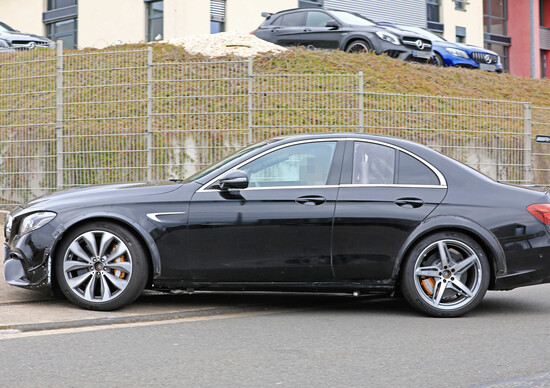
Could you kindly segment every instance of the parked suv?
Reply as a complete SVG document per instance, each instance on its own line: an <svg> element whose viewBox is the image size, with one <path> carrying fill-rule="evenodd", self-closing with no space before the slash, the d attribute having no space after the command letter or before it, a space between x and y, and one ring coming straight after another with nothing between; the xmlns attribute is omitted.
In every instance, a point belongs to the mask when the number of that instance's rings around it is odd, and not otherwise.
<svg viewBox="0 0 550 388"><path fill-rule="evenodd" d="M304 46L309 48L338 49L350 52L373 52L404 60L427 61L432 55L430 40L414 33L396 30L392 31L359 14L338 10L304 8L306 9L292 9L278 12L274 14L265 12L261 15L267 19L252 33L256 36L267 41L284 46Z"/></svg>
<svg viewBox="0 0 550 388"><path fill-rule="evenodd" d="M55 43L47 38L36 35L21 32L17 30L0 21L0 51L28 50L40 47L47 48L55 48Z"/></svg>
<svg viewBox="0 0 550 388"><path fill-rule="evenodd" d="M448 66L472 68L501 73L503 69L499 55L494 52L478 46L450 42L439 36L429 31L419 27L396 25L391 23L381 22L380 24L388 27L419 34L431 40L433 45L432 49L434 54L432 61L436 66Z"/></svg>

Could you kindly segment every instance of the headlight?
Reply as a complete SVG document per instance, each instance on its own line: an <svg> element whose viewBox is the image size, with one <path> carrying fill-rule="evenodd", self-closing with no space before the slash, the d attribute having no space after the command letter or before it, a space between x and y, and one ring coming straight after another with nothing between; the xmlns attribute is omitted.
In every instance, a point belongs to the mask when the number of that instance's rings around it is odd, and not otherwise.
<svg viewBox="0 0 550 388"><path fill-rule="evenodd" d="M469 57L467 53L465 51L457 49L451 48L446 48L446 51L452 55L455 56L466 59L469 59Z"/></svg>
<svg viewBox="0 0 550 388"><path fill-rule="evenodd" d="M400 45L399 39L394 35L390 33L381 31L376 32L376 34L379 38L388 42L392 43L396 45Z"/></svg>
<svg viewBox="0 0 550 388"><path fill-rule="evenodd" d="M47 224L56 217L56 213L52 212L39 212L37 213L33 213L25 217L22 221L20 225L19 231L19 235L23 235L29 232L37 229Z"/></svg>
<svg viewBox="0 0 550 388"><path fill-rule="evenodd" d="M11 47L11 44L7 41L3 39L0 39L0 48L7 48Z"/></svg>
<svg viewBox="0 0 550 388"><path fill-rule="evenodd" d="M8 241L11 235L11 231L13 220L13 218L9 213L6 217L5 221L4 234L6 238Z"/></svg>

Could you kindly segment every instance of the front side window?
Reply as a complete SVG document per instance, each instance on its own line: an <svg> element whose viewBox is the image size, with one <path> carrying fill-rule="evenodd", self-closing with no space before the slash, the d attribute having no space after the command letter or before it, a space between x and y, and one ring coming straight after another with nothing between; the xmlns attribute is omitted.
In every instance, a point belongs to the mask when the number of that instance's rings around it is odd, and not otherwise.
<svg viewBox="0 0 550 388"><path fill-rule="evenodd" d="M326 13L317 11L307 12L306 25L306 26L311 27L325 27L327 22L332 21L334 21L334 19Z"/></svg>
<svg viewBox="0 0 550 388"><path fill-rule="evenodd" d="M153 1L147 3L148 18L148 31L147 38L149 42L154 41L162 40L164 35L163 30L163 0L159 1Z"/></svg>
<svg viewBox="0 0 550 388"><path fill-rule="evenodd" d="M294 186L313 186L326 185L328 180L329 175L337 142L315 142L295 145L279 149L268 154L264 155L245 165L240 167L240 169L246 171L249 177L249 187L271 187Z"/></svg>

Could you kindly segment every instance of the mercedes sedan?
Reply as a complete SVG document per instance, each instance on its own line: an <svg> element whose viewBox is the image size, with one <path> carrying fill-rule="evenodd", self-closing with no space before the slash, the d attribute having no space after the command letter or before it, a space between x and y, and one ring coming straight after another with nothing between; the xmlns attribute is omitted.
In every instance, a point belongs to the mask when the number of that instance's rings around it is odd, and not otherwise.
<svg viewBox="0 0 550 388"><path fill-rule="evenodd" d="M361 134L319 134L278 138L252 145L186 180L161 184L122 184L81 188L54 193L18 207L7 218L4 270L7 282L20 287L60 289L72 302L86 309L113 310L133 302L146 287L155 289L297 291L366 294L402 294L413 307L431 316L450 317L464 314L480 304L487 290L506 290L550 281L550 197L546 192L498 183L470 168L427 147L401 139Z"/></svg>

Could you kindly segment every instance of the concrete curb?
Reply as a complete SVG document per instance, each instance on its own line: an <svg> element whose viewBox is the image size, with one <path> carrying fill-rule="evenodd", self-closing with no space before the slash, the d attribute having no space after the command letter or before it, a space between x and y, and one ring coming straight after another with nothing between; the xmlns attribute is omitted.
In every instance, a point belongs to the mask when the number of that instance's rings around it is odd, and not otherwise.
<svg viewBox="0 0 550 388"><path fill-rule="evenodd" d="M43 323L0 326L0 334L9 334L19 332L30 332L87 327L94 326L100 326L151 322L214 316L269 310L267 306L261 305L238 307L226 307L205 309L170 313L164 313L134 316L103 318Z"/></svg>

